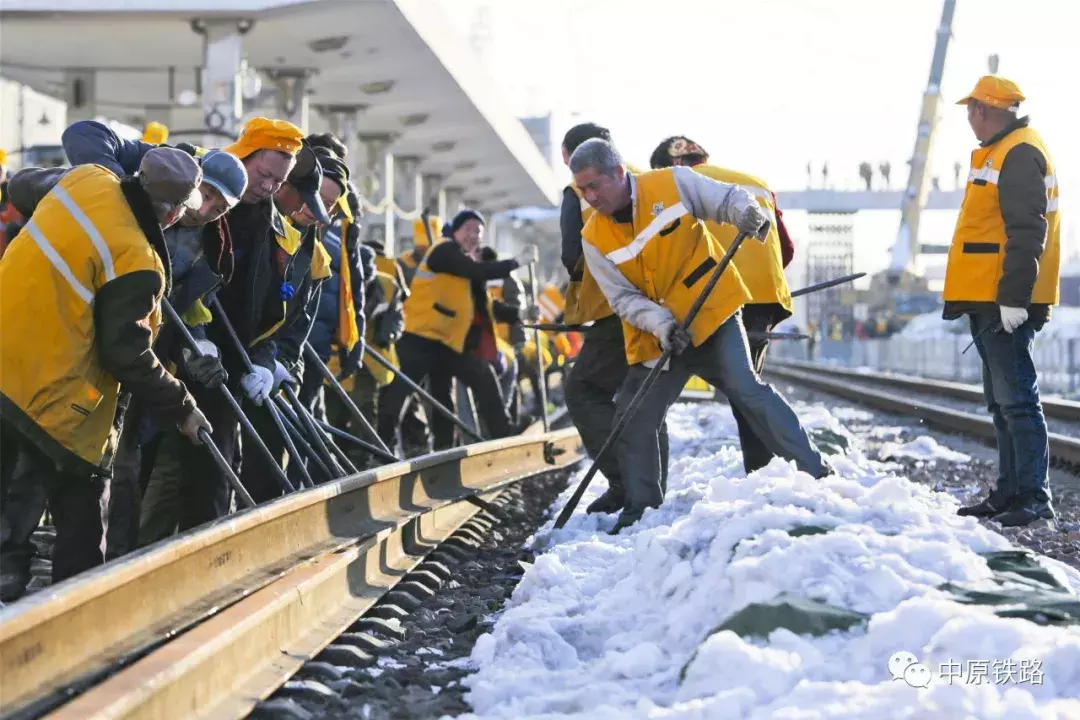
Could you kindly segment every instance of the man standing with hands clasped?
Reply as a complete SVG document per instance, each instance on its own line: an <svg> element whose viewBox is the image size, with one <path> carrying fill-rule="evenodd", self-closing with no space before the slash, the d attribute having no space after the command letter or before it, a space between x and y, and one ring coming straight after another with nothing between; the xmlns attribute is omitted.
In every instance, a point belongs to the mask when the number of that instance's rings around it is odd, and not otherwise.
<svg viewBox="0 0 1080 720"><path fill-rule="evenodd" d="M1054 519L1048 482L1049 453L1047 428L1039 396L1032 350L1035 334L1050 318L1050 307L1059 301L1060 227L1057 183L1054 163L1040 135L1029 127L1029 118L1016 116L1018 106L1025 98L1016 84L999 76L982 76L973 91L957 103L967 106L968 120L980 145L972 154L969 176L948 259L944 291L944 317L951 320L968 314L973 340L981 356L984 393L996 430L999 453L999 472L996 487L984 501L959 509L960 516L993 517L1004 526L1023 526L1039 519Z"/></svg>

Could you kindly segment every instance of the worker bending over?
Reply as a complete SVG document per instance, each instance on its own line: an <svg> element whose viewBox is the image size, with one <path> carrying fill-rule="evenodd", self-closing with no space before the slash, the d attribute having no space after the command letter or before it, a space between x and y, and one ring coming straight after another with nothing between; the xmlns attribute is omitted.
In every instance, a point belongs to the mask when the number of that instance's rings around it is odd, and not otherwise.
<svg viewBox="0 0 1080 720"><path fill-rule="evenodd" d="M177 424L188 441L199 443L198 431L212 429L183 385L165 370L151 347L161 322L160 301L171 288L171 270L162 232L189 210L202 206L198 187L203 175L195 159L176 149L158 148L145 154L137 177L125 179L98 165L79 167L65 174L35 209L29 222L12 242L0 266L0 416L19 441L18 461L2 507L7 534L0 553L5 601L21 595L27 582L33 547L29 539L48 504L57 533L53 556L54 583L104 562L109 482L117 437L121 386L164 422Z"/></svg>
<svg viewBox="0 0 1080 720"><path fill-rule="evenodd" d="M958 514L993 518L1005 526L1023 526L1039 519L1054 519L1048 477L1048 432L1040 399L1032 350L1036 332L1049 322L1051 307L1059 302L1060 231L1059 194L1055 165L1041 136L1029 126L1029 117L1017 117L1018 106L1025 98L1016 84L998 76L984 76L959 104L967 105L968 119L980 146L972 152L970 171L948 258L943 299L946 320L967 315L975 344L981 356L984 393L996 429L1000 468L995 488L984 501L960 509Z"/></svg>
<svg viewBox="0 0 1080 720"><path fill-rule="evenodd" d="M617 413L623 413L663 351L670 350L673 357L624 429L616 448L627 500L614 531L635 523L648 507L658 507L663 499L657 430L689 378L696 374L721 389L773 454L795 461L799 469L821 478L830 470L785 400L753 371L739 310L751 297L736 268L729 265L687 332L681 324L725 252L701 221L726 222L764 242L769 222L751 194L735 186L718 182L685 168L656 170L636 176L628 174L616 149L605 140L593 139L582 144L570 158L570 170L586 201L597 211L582 230L584 254L591 273L623 324L629 371L616 399Z"/></svg>
<svg viewBox="0 0 1080 720"><path fill-rule="evenodd" d="M742 309L743 324L748 332L751 364L759 376L763 369L769 341L764 335L785 319L791 316L791 294L783 271L793 257L794 249L776 205L774 194L762 180L747 174L709 164L709 154L693 141L683 136L674 136L664 140L653 152L650 162L652 169L680 166L692 167L695 171L718 181L736 185L753 195L769 220L770 226L764 243L744 243L732 260L752 297ZM755 434L740 410L733 407L743 455L744 469L748 474L766 466L774 455ZM705 222L708 231L722 247L728 248L738 233L734 226L710 221Z"/></svg>

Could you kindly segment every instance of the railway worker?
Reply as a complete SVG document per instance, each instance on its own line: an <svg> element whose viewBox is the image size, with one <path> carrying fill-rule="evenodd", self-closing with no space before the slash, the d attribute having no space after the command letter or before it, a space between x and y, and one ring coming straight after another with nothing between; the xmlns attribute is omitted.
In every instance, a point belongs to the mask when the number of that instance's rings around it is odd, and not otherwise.
<svg viewBox="0 0 1080 720"><path fill-rule="evenodd" d="M256 117L248 122L238 141L224 150L242 161L249 180L239 203L224 216L224 227L230 238L234 266L231 281L215 291L258 369L248 374L218 316L208 310L192 330L202 349L216 348L228 375L227 384L233 394L244 397L245 409L253 423L258 422L251 406L271 393L277 349L274 334L285 322L285 297L295 295L295 286L284 276L301 241L300 233L284 221L273 200L296 165L303 144L301 131L288 122ZM141 546L229 514L231 489L228 480L207 453L186 452L173 433L162 433L148 478L139 521L138 544ZM229 464L239 468L239 422L219 392L194 384L191 390L214 427L213 440Z"/></svg>
<svg viewBox="0 0 1080 720"><path fill-rule="evenodd" d="M582 249L582 228L595 212L573 182L564 189L560 217L562 262L570 276L563 321L572 324L592 323L566 380L565 393L566 406L589 454L596 457L612 429L616 410L614 399L628 372L621 321L614 313L585 261ZM625 493L616 453L609 453L604 459L600 471L608 481L608 489L587 507L587 513L609 513L621 510L625 501ZM562 144L563 161L568 165L572 154L585 141L595 138L611 142L610 131L591 122L572 127L564 137ZM666 422L660 426L658 437L662 469L662 482L666 485L668 436Z"/></svg>
<svg viewBox="0 0 1080 720"><path fill-rule="evenodd" d="M745 242L732 260L752 297L742 309L743 324L748 332L762 334L770 331L783 320L791 316L791 295L784 272L794 255L794 247L786 230L773 193L762 179L741 172L709 164L709 153L685 136L673 136L662 141L652 154L650 164L653 169L680 166L692 167L695 171L715 180L737 185L751 193L765 212L770 222L768 234L764 244ZM733 413L737 423L745 470L748 474L766 466L774 456L761 439L756 436L741 411L733 406ZM769 343L768 339L749 337L750 361L758 375L762 372ZM728 247L738 232L732 225L706 221L706 228L722 247Z"/></svg>
<svg viewBox="0 0 1080 720"><path fill-rule="evenodd" d="M700 221L726 222L764 242L769 228L767 216L749 192L680 167L650 171L636 176L628 173L617 150L605 140L593 139L581 144L569 160L575 183L595 212L582 230L583 250L590 272L624 326L628 372L616 398L618 413L622 413L664 350L674 354L620 437L616 449L627 497L615 531L635 523L648 507L658 507L663 500L657 432L670 405L677 399L688 379L695 374L718 387L741 412L772 453L796 462L798 468L818 479L831 471L784 399L752 370L740 309L751 297L735 266L729 266L687 332L680 324L725 251Z"/></svg>
<svg viewBox="0 0 1080 720"><path fill-rule="evenodd" d="M1055 164L1041 136L1029 126L1029 117L1017 117L1018 106L1025 98L1015 83L998 76L984 76L959 104L966 105L968 121L980 145L972 154L969 176L948 259L943 297L946 320L968 315L973 340L981 356L984 391L997 433L999 471L996 486L984 501L959 509L960 516L992 517L1004 526L1023 526L1039 519L1054 519L1048 478L1048 434L1037 385L1037 374L1032 355L1034 336L1050 318L1051 307L1059 301L1060 222Z"/></svg>
<svg viewBox="0 0 1080 720"><path fill-rule="evenodd" d="M178 149L159 148L146 153L136 177L122 179L102 166L81 166L66 173L34 210L30 222L13 241L0 269L0 411L4 424L18 431L19 456L2 511L9 530L1 554L4 600L21 595L28 580L33 546L29 539L48 503L57 532L53 556L53 581L59 581L104 562L109 480L117 436L121 386L164 422L176 424L189 441L199 444L198 431L212 428L183 384L167 372L151 348L161 321L159 302L173 282L162 231L202 202L198 187L203 175L195 160Z"/></svg>
<svg viewBox="0 0 1080 720"><path fill-rule="evenodd" d="M536 247L530 246L516 258L485 263L474 260L472 256L482 239L485 219L475 210L462 209L450 223L451 240L434 245L419 264L405 306L407 328L397 344L402 372L418 383L438 370L452 375L472 389L481 418L493 438L506 437L522 429L511 422L504 405L497 380L489 363L496 352L493 327L495 322L517 316L489 303L486 284L487 280L505 277L518 267L536 260ZM402 408L411 391L399 377L384 390L378 413L378 432L389 447L396 446L396 430ZM449 446L453 426L441 416L429 418L437 447Z"/></svg>
<svg viewBox="0 0 1080 720"><path fill-rule="evenodd" d="M199 211L186 214L163 234L172 264L173 289L168 298L197 336L202 335L200 327L209 318L209 298L232 277L233 261L231 241L224 214L238 203L247 186L247 173L239 158L218 149L206 152L188 145L186 150L195 154L204 172L200 187L203 203ZM162 428L135 402L129 406L114 465L111 485L107 551L109 560L136 548L145 482L155 464L157 450L164 434L174 434L173 428ZM109 127L97 121L80 121L69 126L61 136L65 153L73 165L98 164L124 176L135 173L142 158L154 145L143 142L121 140ZM181 380L194 381L193 392L198 393L200 386L215 389L227 379L217 346L203 338L199 343L203 357L195 358L176 331L166 322L155 343L155 353L164 361L174 362ZM200 503L213 498L214 493L187 492L186 503ZM184 444L175 437L175 446L185 453ZM52 169L41 174L64 172ZM159 135L152 140L165 140Z"/></svg>

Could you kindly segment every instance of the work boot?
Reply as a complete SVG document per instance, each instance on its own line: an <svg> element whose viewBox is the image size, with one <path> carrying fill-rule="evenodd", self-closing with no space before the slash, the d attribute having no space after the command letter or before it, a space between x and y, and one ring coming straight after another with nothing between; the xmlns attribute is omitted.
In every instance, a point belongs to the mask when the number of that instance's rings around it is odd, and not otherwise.
<svg viewBox="0 0 1080 720"><path fill-rule="evenodd" d="M997 498L992 494L985 499L975 504L959 508L957 512L958 516L967 516L980 518L985 517L991 517L999 514L1009 509L1010 502L1007 500L1002 500Z"/></svg>
<svg viewBox="0 0 1080 720"><path fill-rule="evenodd" d="M644 510L630 511L623 509L619 516L615 525L612 529L608 531L608 535L618 535L622 529L627 528L633 525L643 517Z"/></svg>
<svg viewBox="0 0 1080 720"><path fill-rule="evenodd" d="M1026 526L1037 520L1043 519L1053 521L1056 517L1050 503L1044 501L1019 499L1015 502L1010 504L1009 508L999 514L995 515L993 519L998 522L1004 527L1015 527Z"/></svg>
<svg viewBox="0 0 1080 720"><path fill-rule="evenodd" d="M587 514L601 513L608 514L619 511L623 508L625 501L625 496L621 491L610 488L590 503L586 510Z"/></svg>

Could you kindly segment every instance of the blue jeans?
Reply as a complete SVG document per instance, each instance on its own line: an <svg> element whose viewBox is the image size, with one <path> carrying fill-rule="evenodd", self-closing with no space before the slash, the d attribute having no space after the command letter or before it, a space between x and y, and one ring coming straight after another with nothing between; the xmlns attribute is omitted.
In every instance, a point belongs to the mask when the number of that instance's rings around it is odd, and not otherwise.
<svg viewBox="0 0 1080 720"><path fill-rule="evenodd" d="M722 391L727 397L733 409L737 409L753 433L770 453L795 462L798 468L818 478L827 473L827 465L784 398L758 376L751 363L749 346L740 313L736 313L719 327L714 334L697 347L691 347L671 360L669 369L661 373L636 412L626 425L615 448L626 491L626 514L641 514L646 507L657 507L662 503L665 491L661 470L661 451L658 431L671 405L678 400L684 386L692 375L697 375ZM633 396L651 371L642 364L631 365L616 398L616 422L626 411Z"/></svg>
<svg viewBox="0 0 1080 720"><path fill-rule="evenodd" d="M998 319L990 314L973 313L969 315L971 331L983 363L982 373L985 398L995 426L999 453L999 472L996 489L991 496L991 502L998 507L1014 498L1050 503L1051 497L1048 480L1049 453L1047 428L1037 386L1037 372L1031 355L1035 331L1027 321L1011 334L998 330L985 330Z"/></svg>

